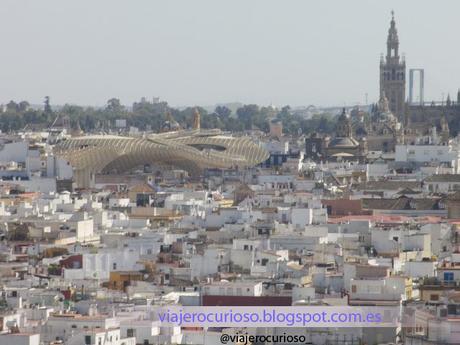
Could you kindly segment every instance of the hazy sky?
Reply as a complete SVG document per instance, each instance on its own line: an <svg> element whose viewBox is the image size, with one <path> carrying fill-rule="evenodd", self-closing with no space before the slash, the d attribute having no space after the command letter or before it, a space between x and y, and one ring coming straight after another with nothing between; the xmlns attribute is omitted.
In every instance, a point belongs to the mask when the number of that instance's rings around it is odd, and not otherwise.
<svg viewBox="0 0 460 345"><path fill-rule="evenodd" d="M348 0L99 0L1 0L0 103L25 99L33 103L41 103L44 96L49 95L54 104L73 103L89 105L102 105L111 97L118 97L126 105L142 97L158 96L174 105L206 105L222 102L234 102L283 105L336 105L364 103L366 91L371 102L378 97L378 68L380 53L384 51L391 10L395 9L401 49L406 55L408 68L425 68L425 100L441 99L443 93L455 96L460 85L460 44L458 44L460 1L406 0L402 1Z"/></svg>

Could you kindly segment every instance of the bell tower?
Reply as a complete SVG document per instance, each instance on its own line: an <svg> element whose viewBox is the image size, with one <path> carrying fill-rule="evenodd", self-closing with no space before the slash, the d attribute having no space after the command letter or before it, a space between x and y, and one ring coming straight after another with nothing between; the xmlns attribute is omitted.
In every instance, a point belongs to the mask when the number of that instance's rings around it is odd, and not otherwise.
<svg viewBox="0 0 460 345"><path fill-rule="evenodd" d="M394 13L392 10L392 17L388 33L387 44L387 53L384 59L383 54L380 63L380 97L385 94L388 99L391 112L397 116L400 121L405 119L405 94L406 72L406 66L404 58L401 58L399 54L399 40L394 17Z"/></svg>

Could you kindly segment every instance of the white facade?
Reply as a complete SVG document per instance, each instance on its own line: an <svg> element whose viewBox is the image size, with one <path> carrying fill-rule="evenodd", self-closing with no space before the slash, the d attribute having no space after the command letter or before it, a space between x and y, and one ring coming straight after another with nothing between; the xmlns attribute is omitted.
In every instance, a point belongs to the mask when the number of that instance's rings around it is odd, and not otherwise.
<svg viewBox="0 0 460 345"><path fill-rule="evenodd" d="M228 251L216 248L207 248L203 255L193 255L190 260L191 276L192 279L199 278L214 274L218 272L223 265L228 265L230 261L230 251Z"/></svg>
<svg viewBox="0 0 460 345"><path fill-rule="evenodd" d="M395 150L395 162L407 162L430 163L446 163L453 167L456 167L456 173L458 169L458 152L450 145L396 145Z"/></svg>
<svg viewBox="0 0 460 345"><path fill-rule="evenodd" d="M15 333L11 334L0 334L0 344L5 345L40 345L40 334L27 334L21 333L13 334Z"/></svg>
<svg viewBox="0 0 460 345"><path fill-rule="evenodd" d="M94 254L87 253L83 254L83 267L80 269L64 269L64 278L69 280L76 279L85 279L108 280L111 271L137 271L142 269L143 265L139 263L140 257L140 253L132 249L126 249L128 250L118 251L112 250L112 251Z"/></svg>
<svg viewBox="0 0 460 345"><path fill-rule="evenodd" d="M119 323L116 318L110 318L102 316L86 316L74 314L59 314L49 317L46 323L42 328L43 341L49 341L59 339L65 340L71 338L73 334L83 333L90 329L98 329L105 330L117 328ZM91 343L91 345L99 345L97 342L95 343ZM119 345L117 344L108 343L111 345ZM77 345L77 343L73 343L72 345Z"/></svg>
<svg viewBox="0 0 460 345"><path fill-rule="evenodd" d="M434 277L436 274L436 268L437 262L433 261L408 261L404 263L404 274L413 278Z"/></svg>
<svg viewBox="0 0 460 345"><path fill-rule="evenodd" d="M204 286L202 291L204 295L225 296L252 296L256 297L258 296L262 296L263 291L263 287L262 282L236 282L232 283L228 282L221 282L217 283L204 285Z"/></svg>
<svg viewBox="0 0 460 345"><path fill-rule="evenodd" d="M390 277L383 279L351 279L350 284L351 287L349 292L351 300L386 300L397 301L406 299L405 282L405 278L400 278L396 279L392 277Z"/></svg>
<svg viewBox="0 0 460 345"><path fill-rule="evenodd" d="M291 221L292 225L296 228L303 228L307 225L308 225L312 224L313 214L313 210L308 208L291 208Z"/></svg>

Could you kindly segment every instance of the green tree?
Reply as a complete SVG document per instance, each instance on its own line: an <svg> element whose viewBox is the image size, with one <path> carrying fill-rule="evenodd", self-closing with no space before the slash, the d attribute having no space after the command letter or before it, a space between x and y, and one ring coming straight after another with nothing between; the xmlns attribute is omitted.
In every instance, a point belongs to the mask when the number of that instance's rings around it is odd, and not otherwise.
<svg viewBox="0 0 460 345"><path fill-rule="evenodd" d="M28 110L30 106L29 102L25 101L21 101L18 105L18 111L23 113Z"/></svg>
<svg viewBox="0 0 460 345"><path fill-rule="evenodd" d="M260 110L258 106L254 104L249 104L251 105L245 105L237 110L237 117L239 121L243 124L244 128L248 130L251 129L254 124L254 119L260 114Z"/></svg>
<svg viewBox="0 0 460 345"><path fill-rule="evenodd" d="M119 99L115 98L112 98L107 101L106 110L110 112L117 113L121 112L124 110Z"/></svg>
<svg viewBox="0 0 460 345"><path fill-rule="evenodd" d="M18 108L18 104L12 100L6 105L6 111L12 113L14 113L18 111L19 110Z"/></svg>
<svg viewBox="0 0 460 345"><path fill-rule="evenodd" d="M215 109L215 113L224 121L230 117L232 112L228 107L224 106L217 106Z"/></svg>

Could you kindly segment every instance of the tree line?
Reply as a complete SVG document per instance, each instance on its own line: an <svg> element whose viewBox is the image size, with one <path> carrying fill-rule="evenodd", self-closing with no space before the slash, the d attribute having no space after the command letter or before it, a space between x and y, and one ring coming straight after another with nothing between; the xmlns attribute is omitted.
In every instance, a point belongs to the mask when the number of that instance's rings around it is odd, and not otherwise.
<svg viewBox="0 0 460 345"><path fill-rule="evenodd" d="M335 115L328 114L314 115L307 119L302 115L295 112L288 106L278 109L271 107L263 107L253 104L244 105L233 111L225 106L217 106L212 113L201 107L188 107L184 109L171 108L166 102L149 102L145 100L134 103L131 108L123 106L118 98L108 100L106 106L100 108L79 106L67 104L61 107L53 109L50 104L50 98L46 96L43 109L33 109L27 101L15 102L11 101L0 110L0 129L4 132L12 132L21 130L27 125L39 125L45 128L50 126L58 116L64 116L69 119L69 124L73 129L80 128L86 132L94 132L107 130L112 127L117 119L125 119L128 126L133 126L142 130L161 131L165 122L171 117L183 128L190 128L193 124L193 115L196 108L201 114L201 128L217 128L227 131L241 131L255 129L268 132L269 128L269 121L276 118L283 122L284 132L288 134L308 134L314 132L330 133L334 131L335 125Z"/></svg>

